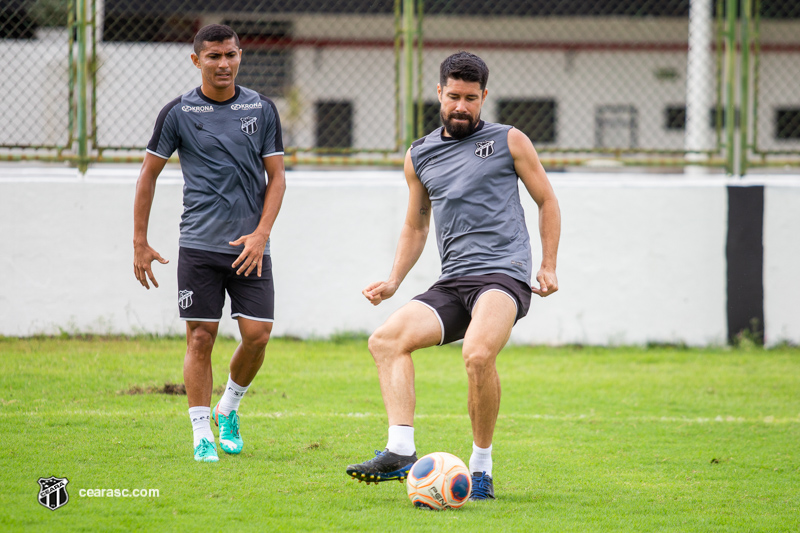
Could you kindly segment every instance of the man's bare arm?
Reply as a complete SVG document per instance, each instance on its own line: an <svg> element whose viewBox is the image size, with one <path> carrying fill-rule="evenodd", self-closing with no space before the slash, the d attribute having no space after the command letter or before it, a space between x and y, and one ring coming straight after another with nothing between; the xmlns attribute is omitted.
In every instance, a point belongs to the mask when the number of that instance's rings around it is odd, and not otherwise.
<svg viewBox="0 0 800 533"><path fill-rule="evenodd" d="M148 278L157 289L158 285L152 271L151 264L154 259L163 264L169 263L163 257L149 245L147 237L150 214L155 193L156 181L166 164L167 160L154 155L150 153L146 153L137 183L134 202L134 236L133 240L134 252L134 271L136 279L147 289L149 289Z"/></svg>
<svg viewBox="0 0 800 533"><path fill-rule="evenodd" d="M236 240L228 243L232 246L244 245L244 248L232 265L232 268L237 268L237 273L247 276L255 270L258 276L261 277L264 251L268 240L281 207L286 188L284 161L282 155L274 155L263 158L264 164L268 179L264 202L264 206L258 226L251 234L241 236Z"/></svg>
<svg viewBox="0 0 800 533"><path fill-rule="evenodd" d="M532 287L532 292L543 297L550 295L558 290L558 283L556 275L557 254L560 239L561 225L561 218L559 205L553 189L531 141L525 134L513 128L509 131L508 140L509 148L514 159L516 171L531 196L538 206L539 210L539 230L542 248L542 262L536 277L540 287Z"/></svg>
<svg viewBox="0 0 800 533"><path fill-rule="evenodd" d="M409 198L405 221L401 231L391 272L387 280L371 283L361 292L373 305L377 305L382 301L393 296L399 286L421 255L426 242L430 224L431 212L431 204L427 191L422 184L414 170L409 149L406 155L404 165L404 171L409 190Z"/></svg>

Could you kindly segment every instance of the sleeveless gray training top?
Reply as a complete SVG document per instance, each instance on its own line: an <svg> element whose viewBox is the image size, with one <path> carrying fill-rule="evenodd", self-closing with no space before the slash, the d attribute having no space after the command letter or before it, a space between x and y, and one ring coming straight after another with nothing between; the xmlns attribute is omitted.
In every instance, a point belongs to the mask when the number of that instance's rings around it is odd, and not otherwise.
<svg viewBox="0 0 800 533"><path fill-rule="evenodd" d="M414 170L428 192L432 205L442 269L440 279L482 274L503 273L530 285L532 275L532 262L530 241L519 196L518 178L507 140L511 126L481 121L476 131L468 137L458 140L443 136L441 127L412 144L411 155Z"/></svg>

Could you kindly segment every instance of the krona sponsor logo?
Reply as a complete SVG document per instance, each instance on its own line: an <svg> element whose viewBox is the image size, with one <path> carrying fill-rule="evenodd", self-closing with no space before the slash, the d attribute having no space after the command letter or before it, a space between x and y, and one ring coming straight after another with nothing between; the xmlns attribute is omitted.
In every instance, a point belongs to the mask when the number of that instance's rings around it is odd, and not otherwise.
<svg viewBox="0 0 800 533"><path fill-rule="evenodd" d="M256 103L246 104L232 104L231 107L232 110L244 110L259 109L263 107L261 101Z"/></svg>
<svg viewBox="0 0 800 533"><path fill-rule="evenodd" d="M182 111L187 112L201 113L210 112L214 111L213 105L193 106L185 105L181 107Z"/></svg>

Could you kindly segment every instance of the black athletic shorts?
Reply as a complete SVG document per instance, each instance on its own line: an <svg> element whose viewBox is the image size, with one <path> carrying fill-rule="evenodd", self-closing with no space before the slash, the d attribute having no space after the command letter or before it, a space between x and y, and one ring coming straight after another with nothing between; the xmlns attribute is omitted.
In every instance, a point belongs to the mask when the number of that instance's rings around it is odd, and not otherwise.
<svg viewBox="0 0 800 533"><path fill-rule="evenodd" d="M486 292L495 290L505 293L514 300L517 310L516 322L527 314L530 306L532 292L530 287L525 283L507 275L498 273L483 275L457 277L438 281L426 292L415 297L411 300L420 302L433 310L439 320L442 330L442 339L440 345L446 344L463 338L470 323L472 311L479 297Z"/></svg>
<svg viewBox="0 0 800 533"><path fill-rule="evenodd" d="M181 247L179 251L178 268L178 300L181 320L216 322L221 320L226 290L231 299L231 318L239 317L264 322L274 322L274 289L270 256L265 254L262 265L262 273L259 278L255 269L247 276L236 274L236 270L230 267L239 254L228 254Z"/></svg>

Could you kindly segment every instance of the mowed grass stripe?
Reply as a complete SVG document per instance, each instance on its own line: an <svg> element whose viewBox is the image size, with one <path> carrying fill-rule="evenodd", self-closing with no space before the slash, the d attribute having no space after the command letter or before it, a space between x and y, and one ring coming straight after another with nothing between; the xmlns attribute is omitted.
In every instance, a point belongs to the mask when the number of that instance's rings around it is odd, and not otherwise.
<svg viewBox="0 0 800 533"><path fill-rule="evenodd" d="M621 417L611 417L592 414L567 414L563 415L541 414L501 414L497 419L520 420L574 421L592 421L616 423L670 423L712 424L725 423L750 424L800 424L800 417L790 418L781 418L770 416L752 418L730 415L720 415L690 418L661 416ZM386 413L319 413L297 412L248 412L242 412L242 419L255 418L275 419L284 418L386 418ZM168 419L177 418L183 419L183 414L170 414L162 412L135 410L111 410L94 409L90 410L73 410L59 411L58 416L83 417L88 416L119 417L154 416ZM18 412L0 412L0 418L36 417L47 418L52 417L54 413L37 411L22 411ZM427 420L448 419L470 420L468 414L433 414L417 413L414 418Z"/></svg>

